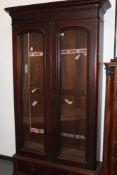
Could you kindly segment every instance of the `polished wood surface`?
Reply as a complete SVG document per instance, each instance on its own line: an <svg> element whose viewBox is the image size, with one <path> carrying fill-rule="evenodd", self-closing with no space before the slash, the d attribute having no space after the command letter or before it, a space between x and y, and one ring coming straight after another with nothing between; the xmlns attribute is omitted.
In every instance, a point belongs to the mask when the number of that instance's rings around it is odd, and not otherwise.
<svg viewBox="0 0 117 175"><path fill-rule="evenodd" d="M105 114L105 130L104 137L105 135L104 142L104 170L103 174L106 175L116 175L117 171L117 121L116 123L117 117L117 58L114 59L110 61L112 62L105 64L106 68L106 97Z"/></svg>
<svg viewBox="0 0 117 175"><path fill-rule="evenodd" d="M16 136L16 155L14 156L15 166L14 174L42 174L49 175L56 174L89 175L100 174L101 165L97 166L96 154L97 144L97 131L98 87L99 65L101 61L102 52L103 30L103 17L110 4L108 0L82 0L70 0L70 1L66 1L25 6L8 8L6 10L12 16L13 34L13 55L14 77L14 94L15 114Z"/></svg>

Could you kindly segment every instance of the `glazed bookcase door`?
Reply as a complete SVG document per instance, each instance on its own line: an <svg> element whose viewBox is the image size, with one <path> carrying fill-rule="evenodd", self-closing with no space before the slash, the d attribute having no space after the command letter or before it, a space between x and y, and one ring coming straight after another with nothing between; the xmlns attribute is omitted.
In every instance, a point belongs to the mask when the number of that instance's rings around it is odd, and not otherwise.
<svg viewBox="0 0 117 175"><path fill-rule="evenodd" d="M87 32L82 30L82 29L77 28L79 29L69 29L61 33L60 45L61 45L60 51L61 53L61 66L60 73L61 79L60 86L61 84L60 91L60 96L61 100L60 107L60 112L61 144L61 156L67 157L71 157L77 159L81 158L84 159L85 157L86 132L86 115L87 107L86 109L87 93Z"/></svg>
<svg viewBox="0 0 117 175"><path fill-rule="evenodd" d="M16 33L15 31L14 41L16 38L18 47L17 50L17 59L13 62L17 62L18 72L14 75L18 78L14 77L14 83L18 92L17 96L15 96L15 98L18 103L16 103L17 107L17 112L18 117L16 117L16 120L17 126L19 122L21 125L16 127L17 134L20 139L18 142L17 151L26 151L37 152L43 154L45 154L45 148L46 150L45 142L46 144L45 131L46 133L45 128L47 129L45 124L46 116L46 110L44 110L46 103L45 99L47 88L45 80L46 78L46 73L47 69L45 72L46 59L45 46L46 41L45 36L46 36L46 32L44 32L44 27L31 28L26 27L27 28L23 27L21 29L21 25L20 28L16 27ZM19 103L20 105L17 104Z"/></svg>
<svg viewBox="0 0 117 175"><path fill-rule="evenodd" d="M89 148L90 143L92 135L92 132L96 133L96 128L92 127L95 130L90 132L89 126L96 116L96 111L92 115L92 111L90 111L90 105L94 105L92 102L97 100L93 97L97 97L94 91L89 100L89 95L91 94L91 90L89 77L91 81L90 73L91 74L90 68L90 64L93 58L95 63L95 56L93 57L88 53L91 52L91 48L93 45L93 38L94 32L91 37L90 27L88 29L87 24L83 23L76 26L74 22L75 21L71 21L71 26L65 22L61 22L57 24L58 32L57 37L58 58L58 74L57 78L58 82L57 81L58 91L58 103L59 109L58 118L59 132L58 130L59 139L58 158L63 161L70 162L76 162L76 164L83 161L86 166L90 166L91 164L88 162L92 161L92 164L96 161L93 156L93 162L88 156L90 151ZM96 145L94 137L94 142L92 145L94 151ZM92 79L95 85L96 79ZM92 151L92 155L96 153ZM89 25L90 26L90 22Z"/></svg>
<svg viewBox="0 0 117 175"><path fill-rule="evenodd" d="M24 148L27 148L32 149L38 151L44 152L44 136L45 132L44 125L44 90L43 77L43 73L44 47L43 49L44 43L44 38L42 33L38 32L28 32L19 36L21 37L19 37L21 47L22 71L22 101L23 127L23 144Z"/></svg>

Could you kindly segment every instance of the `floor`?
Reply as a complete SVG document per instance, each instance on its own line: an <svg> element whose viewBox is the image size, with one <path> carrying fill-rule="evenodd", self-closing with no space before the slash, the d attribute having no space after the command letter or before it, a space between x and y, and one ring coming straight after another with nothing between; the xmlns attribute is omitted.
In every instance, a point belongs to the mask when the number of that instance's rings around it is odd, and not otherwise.
<svg viewBox="0 0 117 175"><path fill-rule="evenodd" d="M6 160L2 159L0 159L0 175L13 175L13 162L11 161Z"/></svg>

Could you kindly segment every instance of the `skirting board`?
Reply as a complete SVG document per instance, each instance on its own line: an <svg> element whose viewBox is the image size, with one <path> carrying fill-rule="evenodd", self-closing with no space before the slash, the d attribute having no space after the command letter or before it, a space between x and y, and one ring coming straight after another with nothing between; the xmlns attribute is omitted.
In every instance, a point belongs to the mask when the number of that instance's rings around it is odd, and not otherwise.
<svg viewBox="0 0 117 175"><path fill-rule="evenodd" d="M0 159L9 160L9 161L13 161L13 158L9 156L4 155L0 155Z"/></svg>

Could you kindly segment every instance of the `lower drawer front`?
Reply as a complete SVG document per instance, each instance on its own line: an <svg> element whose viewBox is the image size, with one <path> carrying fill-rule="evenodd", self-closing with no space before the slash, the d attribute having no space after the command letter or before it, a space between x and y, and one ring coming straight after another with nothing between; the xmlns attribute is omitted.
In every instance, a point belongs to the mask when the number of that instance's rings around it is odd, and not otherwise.
<svg viewBox="0 0 117 175"><path fill-rule="evenodd" d="M62 170L57 170L53 168L52 169L50 168L41 166L33 163L29 163L24 161L19 161L18 159L17 164L18 165L14 167L16 167L15 170L15 174L19 173L18 174L20 175L21 172L21 175L25 175L23 174L30 175L72 175L67 172L63 172Z"/></svg>
<svg viewBox="0 0 117 175"><path fill-rule="evenodd" d="M71 172L68 170L63 170L56 167L57 168L53 167L49 167L45 165L40 165L36 163L38 162L33 163L35 162L30 162L22 160L15 160L15 170L14 175L96 175L97 173L95 172L83 170L82 171L80 170L77 172ZM116 166L112 168L114 168L113 172L114 171L115 171ZM115 175L117 174L113 174L111 175Z"/></svg>
<svg viewBox="0 0 117 175"><path fill-rule="evenodd" d="M42 175L40 174L45 175L49 175L50 173L50 171L47 167L46 169L38 165L31 163L24 162L20 161L18 161L17 164L17 170L16 171L31 175Z"/></svg>

